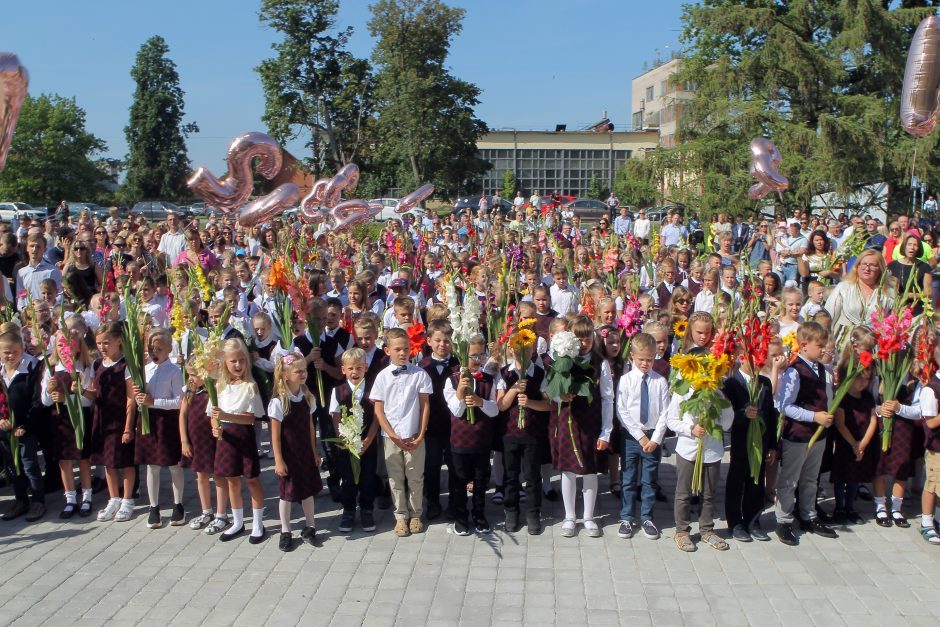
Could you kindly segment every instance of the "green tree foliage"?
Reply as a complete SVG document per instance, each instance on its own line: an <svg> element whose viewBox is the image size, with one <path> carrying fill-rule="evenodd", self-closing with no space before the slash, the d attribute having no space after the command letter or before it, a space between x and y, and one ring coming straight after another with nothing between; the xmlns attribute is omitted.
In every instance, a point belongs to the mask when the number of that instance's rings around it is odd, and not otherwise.
<svg viewBox="0 0 940 627"><path fill-rule="evenodd" d="M602 183L599 172L594 171L591 176L586 194L588 198L599 200L605 200L610 193Z"/></svg>
<svg viewBox="0 0 940 627"><path fill-rule="evenodd" d="M768 136L784 156L780 170L790 179L790 190L784 194L785 201L806 207L816 193L832 191L844 197L863 186L886 180L897 190L908 184L915 142L898 127L899 98L910 37L920 20L933 12L933 2L872 0L704 0L684 6L684 43L688 52L677 79L697 85L696 96L684 106L679 135L680 145L657 162L675 200L685 202L707 213L720 210L751 211L756 204L747 198L750 138ZM927 138L920 149L917 171L923 175L936 176L935 138ZM678 169L686 174L679 182Z"/></svg>
<svg viewBox="0 0 940 627"><path fill-rule="evenodd" d="M57 204L61 199L86 200L94 198L104 190L101 184L105 176L95 163L93 157L106 149L106 143L85 129L85 111L76 104L75 98L65 98L55 95L41 95L36 97L27 96L22 106L5 170L0 175L0 199L42 203L46 205Z"/></svg>
<svg viewBox="0 0 940 627"><path fill-rule="evenodd" d="M263 0L259 13L260 21L282 34L282 40L272 45L276 55L257 66L265 96L265 111L263 118L272 136L283 143L302 136L311 138L305 143L311 154L301 161L318 176L322 170L333 171L345 163L354 162L362 164L375 142L373 108L374 81L369 61L355 57L345 49L353 30L350 26L338 31L335 21L339 3L335 0Z"/></svg>
<svg viewBox="0 0 940 627"><path fill-rule="evenodd" d="M378 0L371 8L370 33L377 41L372 58L377 69L376 108L378 113L379 155L384 167L394 174L400 186L407 189L428 182L434 183L438 193L450 196L466 191L473 191L477 179L489 166L477 156L476 140L488 130L485 123L475 117L474 110L480 91L475 85L452 76L445 65L452 39L460 33L464 10L450 7L437 0Z"/></svg>
<svg viewBox="0 0 940 627"><path fill-rule="evenodd" d="M645 208L659 203L660 199L659 175L657 171L656 160L650 155L643 159L633 158L627 160L616 173L614 184L614 192L622 204Z"/></svg>
<svg viewBox="0 0 940 627"><path fill-rule="evenodd" d="M509 169L505 169L503 177L503 181L501 187L501 193L502 197L510 201L512 201L516 194L517 188L517 182L513 172Z"/></svg>
<svg viewBox="0 0 940 627"><path fill-rule="evenodd" d="M121 194L128 201L147 199L178 199L191 196L184 184L191 170L184 139L191 133L199 131L195 123L183 125L184 111L184 93L180 87L175 63L168 58L169 47L161 36L153 36L144 43L138 51L131 75L137 85L130 110L130 120L125 132L129 152L126 159L127 175Z"/></svg>

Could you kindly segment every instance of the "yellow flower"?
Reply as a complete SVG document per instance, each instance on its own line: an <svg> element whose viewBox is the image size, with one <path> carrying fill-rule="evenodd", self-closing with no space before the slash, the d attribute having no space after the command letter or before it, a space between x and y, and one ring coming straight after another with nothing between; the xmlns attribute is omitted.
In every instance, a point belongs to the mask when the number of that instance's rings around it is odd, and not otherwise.
<svg viewBox="0 0 940 627"><path fill-rule="evenodd" d="M510 346L516 351L533 346L537 340L536 334L525 328L517 330L510 341Z"/></svg>
<svg viewBox="0 0 940 627"><path fill-rule="evenodd" d="M782 342L783 346L787 349L790 354L793 354L799 351L799 343L798 343L796 331L793 331L782 338Z"/></svg>
<svg viewBox="0 0 940 627"><path fill-rule="evenodd" d="M712 366L715 378L720 381L724 379L727 376L731 369L731 361L730 356L726 354L722 354L721 356L712 359Z"/></svg>
<svg viewBox="0 0 940 627"><path fill-rule="evenodd" d="M704 371L703 365L701 359L697 356L685 354L674 355L670 360L670 365L678 371L683 378L691 383L695 377L700 376Z"/></svg>
<svg viewBox="0 0 940 627"><path fill-rule="evenodd" d="M674 324L673 329L674 333L677 338L684 338L687 330L688 322L685 320L679 320Z"/></svg>
<svg viewBox="0 0 940 627"><path fill-rule="evenodd" d="M520 330L532 327L536 324L536 318L525 318L520 321L517 328Z"/></svg>

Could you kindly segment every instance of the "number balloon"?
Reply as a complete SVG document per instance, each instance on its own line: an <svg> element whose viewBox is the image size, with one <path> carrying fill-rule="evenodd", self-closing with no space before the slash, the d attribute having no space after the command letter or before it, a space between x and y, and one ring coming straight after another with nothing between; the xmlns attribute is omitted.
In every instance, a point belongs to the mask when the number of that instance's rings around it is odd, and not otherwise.
<svg viewBox="0 0 940 627"><path fill-rule="evenodd" d="M929 16L920 23L913 36L907 59L901 97L900 118L902 127L912 136L920 138L929 134L935 129L938 110L940 106L940 16Z"/></svg>
<svg viewBox="0 0 940 627"><path fill-rule="evenodd" d="M232 212L246 203L251 195L253 187L252 165L255 158L260 158L257 169L261 175L270 180L280 171L283 159L281 147L268 135L258 132L252 132L236 137L230 144L227 155L228 175L224 180L218 179L204 167L198 168L187 183L188 187L209 205L217 207L225 212Z"/></svg>
<svg viewBox="0 0 940 627"><path fill-rule="evenodd" d="M0 172L4 169L8 153L21 108L27 92L28 82L28 72L21 64L16 56L11 53L0 53Z"/></svg>
<svg viewBox="0 0 940 627"><path fill-rule="evenodd" d="M749 188L748 197L754 200L764 198L768 193L785 191L790 186L787 178L778 172L782 157L774 144L768 139L759 136L750 142L750 149L752 161L749 173L759 182Z"/></svg>
<svg viewBox="0 0 940 627"><path fill-rule="evenodd" d="M238 221L241 226L250 227L271 219L293 205L300 197L300 191L297 185L292 183L284 183L270 193L249 203L239 211Z"/></svg>
<svg viewBox="0 0 940 627"><path fill-rule="evenodd" d="M421 202L432 194L434 190L434 186L430 184L426 184L401 199L395 209L396 213L404 213L411 210Z"/></svg>
<svg viewBox="0 0 940 627"><path fill-rule="evenodd" d="M351 229L357 225L366 222L382 211L380 204L372 204L360 199L346 200L332 208L331 214L335 222L330 229L334 232L341 232Z"/></svg>

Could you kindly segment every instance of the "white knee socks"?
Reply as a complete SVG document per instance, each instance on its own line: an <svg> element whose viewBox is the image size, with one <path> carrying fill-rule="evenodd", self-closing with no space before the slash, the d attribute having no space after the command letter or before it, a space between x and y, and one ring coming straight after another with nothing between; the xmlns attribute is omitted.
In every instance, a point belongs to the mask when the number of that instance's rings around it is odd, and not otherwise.
<svg viewBox="0 0 940 627"><path fill-rule="evenodd" d="M584 519L586 521L593 520L595 506L598 487L598 475L595 474L583 475L583 483Z"/></svg>
<svg viewBox="0 0 940 627"><path fill-rule="evenodd" d="M281 530L282 533L290 533L291 511L292 502L280 499L279 502L279 515L282 529Z"/></svg>
<svg viewBox="0 0 940 627"><path fill-rule="evenodd" d="M577 520L576 511L577 477L574 473L568 472L562 472L561 483L561 489L565 513L565 519Z"/></svg>
<svg viewBox="0 0 940 627"><path fill-rule="evenodd" d="M151 507L157 507L159 501L160 479L160 466L152 465L147 465L146 472L146 483Z"/></svg>
<svg viewBox="0 0 940 627"><path fill-rule="evenodd" d="M256 537L260 537L264 531L263 522L263 516L264 508L257 508L259 509L252 508L253 518L253 527L250 535ZM288 522L289 520L289 513L288 515Z"/></svg>
<svg viewBox="0 0 940 627"><path fill-rule="evenodd" d="M304 513L306 521L306 526L313 528L314 526L314 501L313 497L308 497L301 502Z"/></svg>
<svg viewBox="0 0 940 627"><path fill-rule="evenodd" d="M233 518L232 525L222 533L229 535L240 532L244 526L244 513L242 508L237 508L233 507L232 511Z"/></svg>
<svg viewBox="0 0 940 627"><path fill-rule="evenodd" d="M171 478L173 496L174 500L174 504L181 504L183 500L184 477L183 470L179 464L169 467Z"/></svg>

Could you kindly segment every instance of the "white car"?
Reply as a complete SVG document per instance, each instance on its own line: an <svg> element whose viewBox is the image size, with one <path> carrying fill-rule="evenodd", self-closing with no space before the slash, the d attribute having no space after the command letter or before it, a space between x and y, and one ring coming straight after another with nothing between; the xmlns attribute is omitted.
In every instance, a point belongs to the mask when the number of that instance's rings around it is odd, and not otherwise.
<svg viewBox="0 0 940 627"><path fill-rule="evenodd" d="M25 203L19 202L0 202L0 221L10 223L15 219L19 220L22 215L28 215L33 219L37 219L42 220L46 219L47 215L46 211L34 209L33 207Z"/></svg>
<svg viewBox="0 0 940 627"><path fill-rule="evenodd" d="M390 219L395 219L400 221L405 214L415 216L419 216L419 209L414 209L409 211L404 214L397 213L395 210L399 203L400 199L394 198L380 198L367 201L371 204L374 203L380 203L383 207L382 212L375 217L375 221L386 221ZM423 210L420 214L423 216Z"/></svg>

